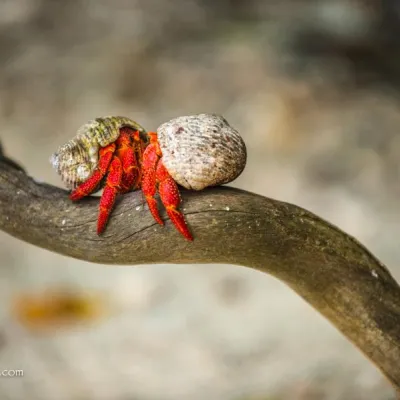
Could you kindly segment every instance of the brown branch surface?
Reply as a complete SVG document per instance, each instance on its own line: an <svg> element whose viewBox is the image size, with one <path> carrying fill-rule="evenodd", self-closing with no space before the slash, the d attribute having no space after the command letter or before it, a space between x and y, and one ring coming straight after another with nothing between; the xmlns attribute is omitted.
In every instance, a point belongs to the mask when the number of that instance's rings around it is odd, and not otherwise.
<svg viewBox="0 0 400 400"><path fill-rule="evenodd" d="M136 192L121 197L104 235L99 238L95 233L98 199L89 198L76 204L70 203L66 191L44 184L39 184L25 174L17 165L0 154L0 229L19 239L60 254L95 263L133 265L159 263L226 263L246 266L271 274L287 284L329 320L379 367L396 389L400 392L400 288L384 265L356 240L317 216L297 206L228 187L219 187L199 192L183 192L185 214L195 237L194 243L184 240L165 217L166 226L162 227L156 224L143 202L141 194Z"/></svg>

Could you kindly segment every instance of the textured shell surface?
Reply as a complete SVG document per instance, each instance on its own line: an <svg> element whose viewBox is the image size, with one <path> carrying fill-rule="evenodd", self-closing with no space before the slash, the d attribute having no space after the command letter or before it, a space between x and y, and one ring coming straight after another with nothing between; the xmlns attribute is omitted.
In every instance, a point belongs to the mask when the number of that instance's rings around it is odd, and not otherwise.
<svg viewBox="0 0 400 400"><path fill-rule="evenodd" d="M231 182L239 176L245 167L247 155L245 143L238 132L220 115L212 114L198 114L189 116L181 116L163 124L157 129L158 139L163 156L163 163L174 180L183 187L193 190L201 190L209 186L215 186Z"/></svg>
<svg viewBox="0 0 400 400"><path fill-rule="evenodd" d="M107 117L97 118L88 122L79 128L75 137L65 144L60 147L50 158L50 162L60 175L63 182L67 188L73 189L92 175L98 164L98 156L100 148L108 145L115 141L118 137L120 132L120 128L127 127L137 130L142 134L146 133L145 129L129 118L116 116L118 117Z"/></svg>

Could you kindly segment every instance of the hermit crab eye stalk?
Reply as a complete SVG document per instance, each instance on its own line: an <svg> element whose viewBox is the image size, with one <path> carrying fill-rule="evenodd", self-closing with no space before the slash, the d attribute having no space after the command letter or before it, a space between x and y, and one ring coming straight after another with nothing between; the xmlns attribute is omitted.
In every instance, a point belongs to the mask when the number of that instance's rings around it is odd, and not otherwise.
<svg viewBox="0 0 400 400"><path fill-rule="evenodd" d="M161 125L156 132L147 132L136 122L125 117L110 117L98 118L82 126L75 137L59 148L50 161L67 187L73 189L70 198L75 201L89 195L104 186L104 191L101 197L97 231L99 235L104 230L115 201L117 194L137 189L142 190L154 219L160 224L165 224L159 213L155 196L157 192L169 217L179 232L188 240L194 239L179 208L181 199L177 184L192 190L201 190L209 186L216 186L230 182L238 177L245 167L246 159L246 147L240 135L223 117L212 114L199 114L175 118Z"/></svg>

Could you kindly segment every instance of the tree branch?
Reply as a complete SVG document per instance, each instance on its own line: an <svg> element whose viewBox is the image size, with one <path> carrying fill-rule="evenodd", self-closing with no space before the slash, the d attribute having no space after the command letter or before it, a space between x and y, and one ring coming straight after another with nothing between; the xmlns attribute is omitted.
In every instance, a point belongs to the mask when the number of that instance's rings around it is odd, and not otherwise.
<svg viewBox="0 0 400 400"><path fill-rule="evenodd" d="M226 263L246 266L271 274L287 284L329 320L376 364L400 393L400 288L387 269L366 249L353 238L311 213L296 206L228 187L219 187L198 192L183 192L185 214L196 239L192 243L182 239L165 215L166 227L158 226L143 203L140 191L121 196L104 235L100 237L95 234L98 206L98 199L92 197L75 204L70 203L66 191L44 184L37 183L13 162L2 155L0 150L0 229L19 239L60 254L95 263L133 265L159 263Z"/></svg>

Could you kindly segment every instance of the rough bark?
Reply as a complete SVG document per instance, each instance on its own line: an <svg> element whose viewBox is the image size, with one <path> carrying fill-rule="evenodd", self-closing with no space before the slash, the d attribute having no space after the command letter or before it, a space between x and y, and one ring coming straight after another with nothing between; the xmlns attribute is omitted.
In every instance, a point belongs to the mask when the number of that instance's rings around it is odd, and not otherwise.
<svg viewBox="0 0 400 400"><path fill-rule="evenodd" d="M219 187L198 192L183 191L184 211L195 237L194 242L188 242L180 236L163 213L167 225L163 227L156 224L143 202L140 191L121 196L105 233L99 238L96 234L98 199L92 197L75 204L70 203L66 191L49 185L37 183L12 161L0 154L0 229L16 238L60 254L95 263L132 265L160 263L226 263L246 266L272 275L286 283L332 323L366 355L385 375L400 394L400 288L385 266L357 241L336 227L300 207L228 187Z"/></svg>

